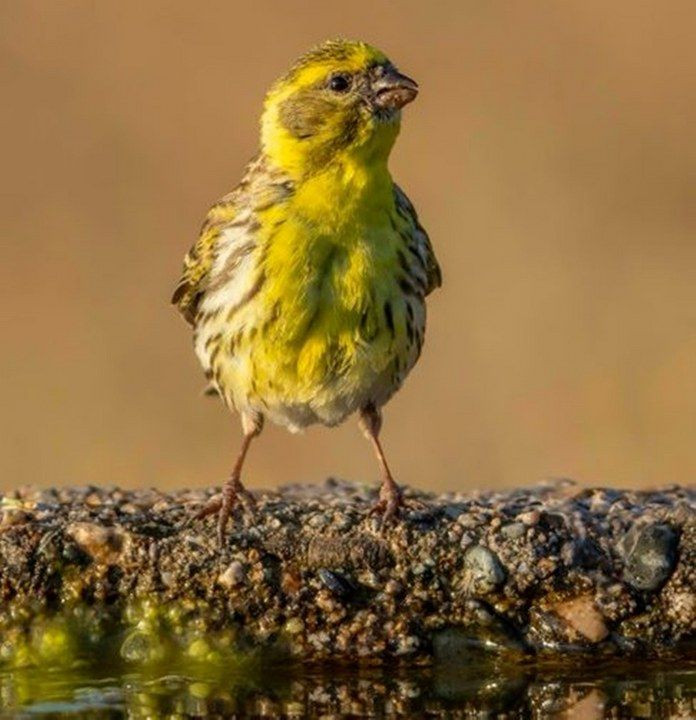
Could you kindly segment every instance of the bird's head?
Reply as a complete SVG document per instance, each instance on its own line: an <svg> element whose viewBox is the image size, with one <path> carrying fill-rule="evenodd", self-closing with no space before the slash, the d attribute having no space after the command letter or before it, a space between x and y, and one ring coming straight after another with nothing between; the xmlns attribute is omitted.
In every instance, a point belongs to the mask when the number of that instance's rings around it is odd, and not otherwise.
<svg viewBox="0 0 696 720"><path fill-rule="evenodd" d="M382 52L364 42L333 40L320 45L301 57L286 74L273 85L267 95L262 118L261 141L263 151L278 166L294 174L313 173L335 161L365 162L386 161L399 131L401 108L416 98L418 87L415 81L401 74Z"/></svg>

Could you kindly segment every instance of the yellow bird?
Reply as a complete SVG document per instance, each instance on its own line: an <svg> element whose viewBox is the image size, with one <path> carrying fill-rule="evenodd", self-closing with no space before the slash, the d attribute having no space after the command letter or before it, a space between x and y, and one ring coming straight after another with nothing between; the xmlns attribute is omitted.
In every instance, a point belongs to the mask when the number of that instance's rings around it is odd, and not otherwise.
<svg viewBox="0 0 696 720"><path fill-rule="evenodd" d="M195 350L213 389L242 417L243 441L235 466L220 495L214 497L196 516L200 518L218 512L218 532L221 543L230 513L239 501L253 508L253 499L241 483L242 466L252 439L259 434L266 418L295 432L317 422L332 427L357 412L362 430L373 444L383 477L376 508L386 522L397 515L405 501L388 467L379 439L382 407L398 389L421 354L426 320L425 296L441 284L441 273L430 242L408 197L392 180L387 161L400 129L401 109L417 97L418 84L399 72L382 52L363 42L335 40L323 43L301 57L267 94L261 121L260 149L238 186L210 209L197 242L185 257L183 274L171 300L193 328Z"/></svg>

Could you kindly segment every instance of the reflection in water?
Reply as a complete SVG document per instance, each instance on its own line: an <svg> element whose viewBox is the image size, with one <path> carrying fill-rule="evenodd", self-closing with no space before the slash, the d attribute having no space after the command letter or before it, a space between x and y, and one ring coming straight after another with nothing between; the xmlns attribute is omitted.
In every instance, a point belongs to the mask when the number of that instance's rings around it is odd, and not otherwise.
<svg viewBox="0 0 696 720"><path fill-rule="evenodd" d="M230 716L336 716L486 717L527 718L561 717L591 720L598 718L696 718L696 664L683 662L670 665L612 665L593 668L497 665L486 662L457 667L406 669L367 668L358 670L296 669L269 666L243 675L231 674L221 667L163 668L150 674L109 674L109 668L67 671L21 670L0 674L0 717L43 716L106 718L129 717L136 718Z"/></svg>

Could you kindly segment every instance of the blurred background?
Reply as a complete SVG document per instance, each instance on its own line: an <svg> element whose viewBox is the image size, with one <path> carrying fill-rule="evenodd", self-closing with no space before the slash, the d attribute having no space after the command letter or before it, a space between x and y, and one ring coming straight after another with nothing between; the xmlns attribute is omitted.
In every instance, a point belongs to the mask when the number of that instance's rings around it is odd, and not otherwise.
<svg viewBox="0 0 696 720"><path fill-rule="evenodd" d="M186 326L168 303L184 257L211 202L234 186L257 143L257 119L266 87L302 52L318 41L339 35L366 39L384 49L423 89L408 111L392 162L393 174L415 201L443 266L445 286L431 297L428 335L423 358L387 411L383 438L400 481L435 489L511 486L565 475L584 483L641 486L693 481L696 464L696 8L693 2L461 0L441 3L368 1L287 3L255 2L9 0L0 4L0 79L3 89L0 184L2 347L0 355L0 483L154 485L163 488L217 484L225 478L239 443L239 425L216 400L200 396L204 384ZM269 427L251 452L245 479L254 487L339 476L376 483L374 458L352 421L336 430L312 429L297 437Z"/></svg>

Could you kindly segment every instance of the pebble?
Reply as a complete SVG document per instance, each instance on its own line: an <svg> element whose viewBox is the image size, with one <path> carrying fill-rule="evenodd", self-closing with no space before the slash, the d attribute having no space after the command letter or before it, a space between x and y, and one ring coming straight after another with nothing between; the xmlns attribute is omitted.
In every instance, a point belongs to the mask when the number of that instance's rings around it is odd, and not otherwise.
<svg viewBox="0 0 696 720"><path fill-rule="evenodd" d="M511 539L518 539L524 536L526 529L525 524L521 522L515 522L503 526L500 531L506 538Z"/></svg>
<svg viewBox="0 0 696 720"><path fill-rule="evenodd" d="M417 636L408 636L404 637L401 637L397 639L395 654L398 656L408 655L413 653L418 649L420 642Z"/></svg>
<svg viewBox="0 0 696 720"><path fill-rule="evenodd" d="M352 583L346 577L339 573L325 568L321 568L318 573L321 581L331 592L335 596L342 599L346 599L354 593L355 589Z"/></svg>
<svg viewBox="0 0 696 720"><path fill-rule="evenodd" d="M0 515L0 527L8 527L26 524L33 519L33 515L25 510L17 508L5 508Z"/></svg>
<svg viewBox="0 0 696 720"><path fill-rule="evenodd" d="M300 633L304 630L304 624L300 618L296 617L292 617L286 622L285 627L286 632L292 635L296 635Z"/></svg>
<svg viewBox="0 0 696 720"><path fill-rule="evenodd" d="M464 532L460 539L460 548L465 549L474 543L475 539L473 535L468 532Z"/></svg>
<svg viewBox="0 0 696 720"><path fill-rule="evenodd" d="M246 575L244 568L241 562L235 560L231 562L227 568L218 576L218 584L228 589L231 589L240 585L244 582Z"/></svg>
<svg viewBox="0 0 696 720"><path fill-rule="evenodd" d="M623 545L626 551L624 578L631 586L639 590L654 591L664 584L671 574L676 564L678 538L670 526L663 524L650 524L642 528L636 525L631 528L625 537Z"/></svg>
<svg viewBox="0 0 696 720"><path fill-rule="evenodd" d="M117 564L129 546L129 535L122 527L106 527L92 523L84 522L77 522L69 525L66 529L66 534L71 537L78 546L94 560L106 564Z"/></svg>
<svg viewBox="0 0 696 720"><path fill-rule="evenodd" d="M398 595L402 592L403 588L401 584L397 581L392 579L386 583L384 590L388 595L394 596Z"/></svg>
<svg viewBox="0 0 696 720"><path fill-rule="evenodd" d="M534 509L530 511L524 512L517 516L518 520L528 526L533 526L537 525L540 519L541 515L539 510Z"/></svg>
<svg viewBox="0 0 696 720"><path fill-rule="evenodd" d="M558 603L553 609L556 614L563 619L570 628L591 643L597 643L605 639L610 633L602 614L596 607L591 596L586 595Z"/></svg>
<svg viewBox="0 0 696 720"><path fill-rule="evenodd" d="M506 574L497 556L489 549L480 545L475 545L467 550L464 555L464 566L465 572L464 583L467 588L480 593L488 593L495 589L505 581Z"/></svg>
<svg viewBox="0 0 696 720"><path fill-rule="evenodd" d="M442 509L443 514L448 518L455 521L466 512L469 506L467 503L452 503L445 505Z"/></svg>
<svg viewBox="0 0 696 720"><path fill-rule="evenodd" d="M480 519L474 514L468 513L464 513L458 517L457 522L460 526L471 529L477 527L480 523Z"/></svg>

